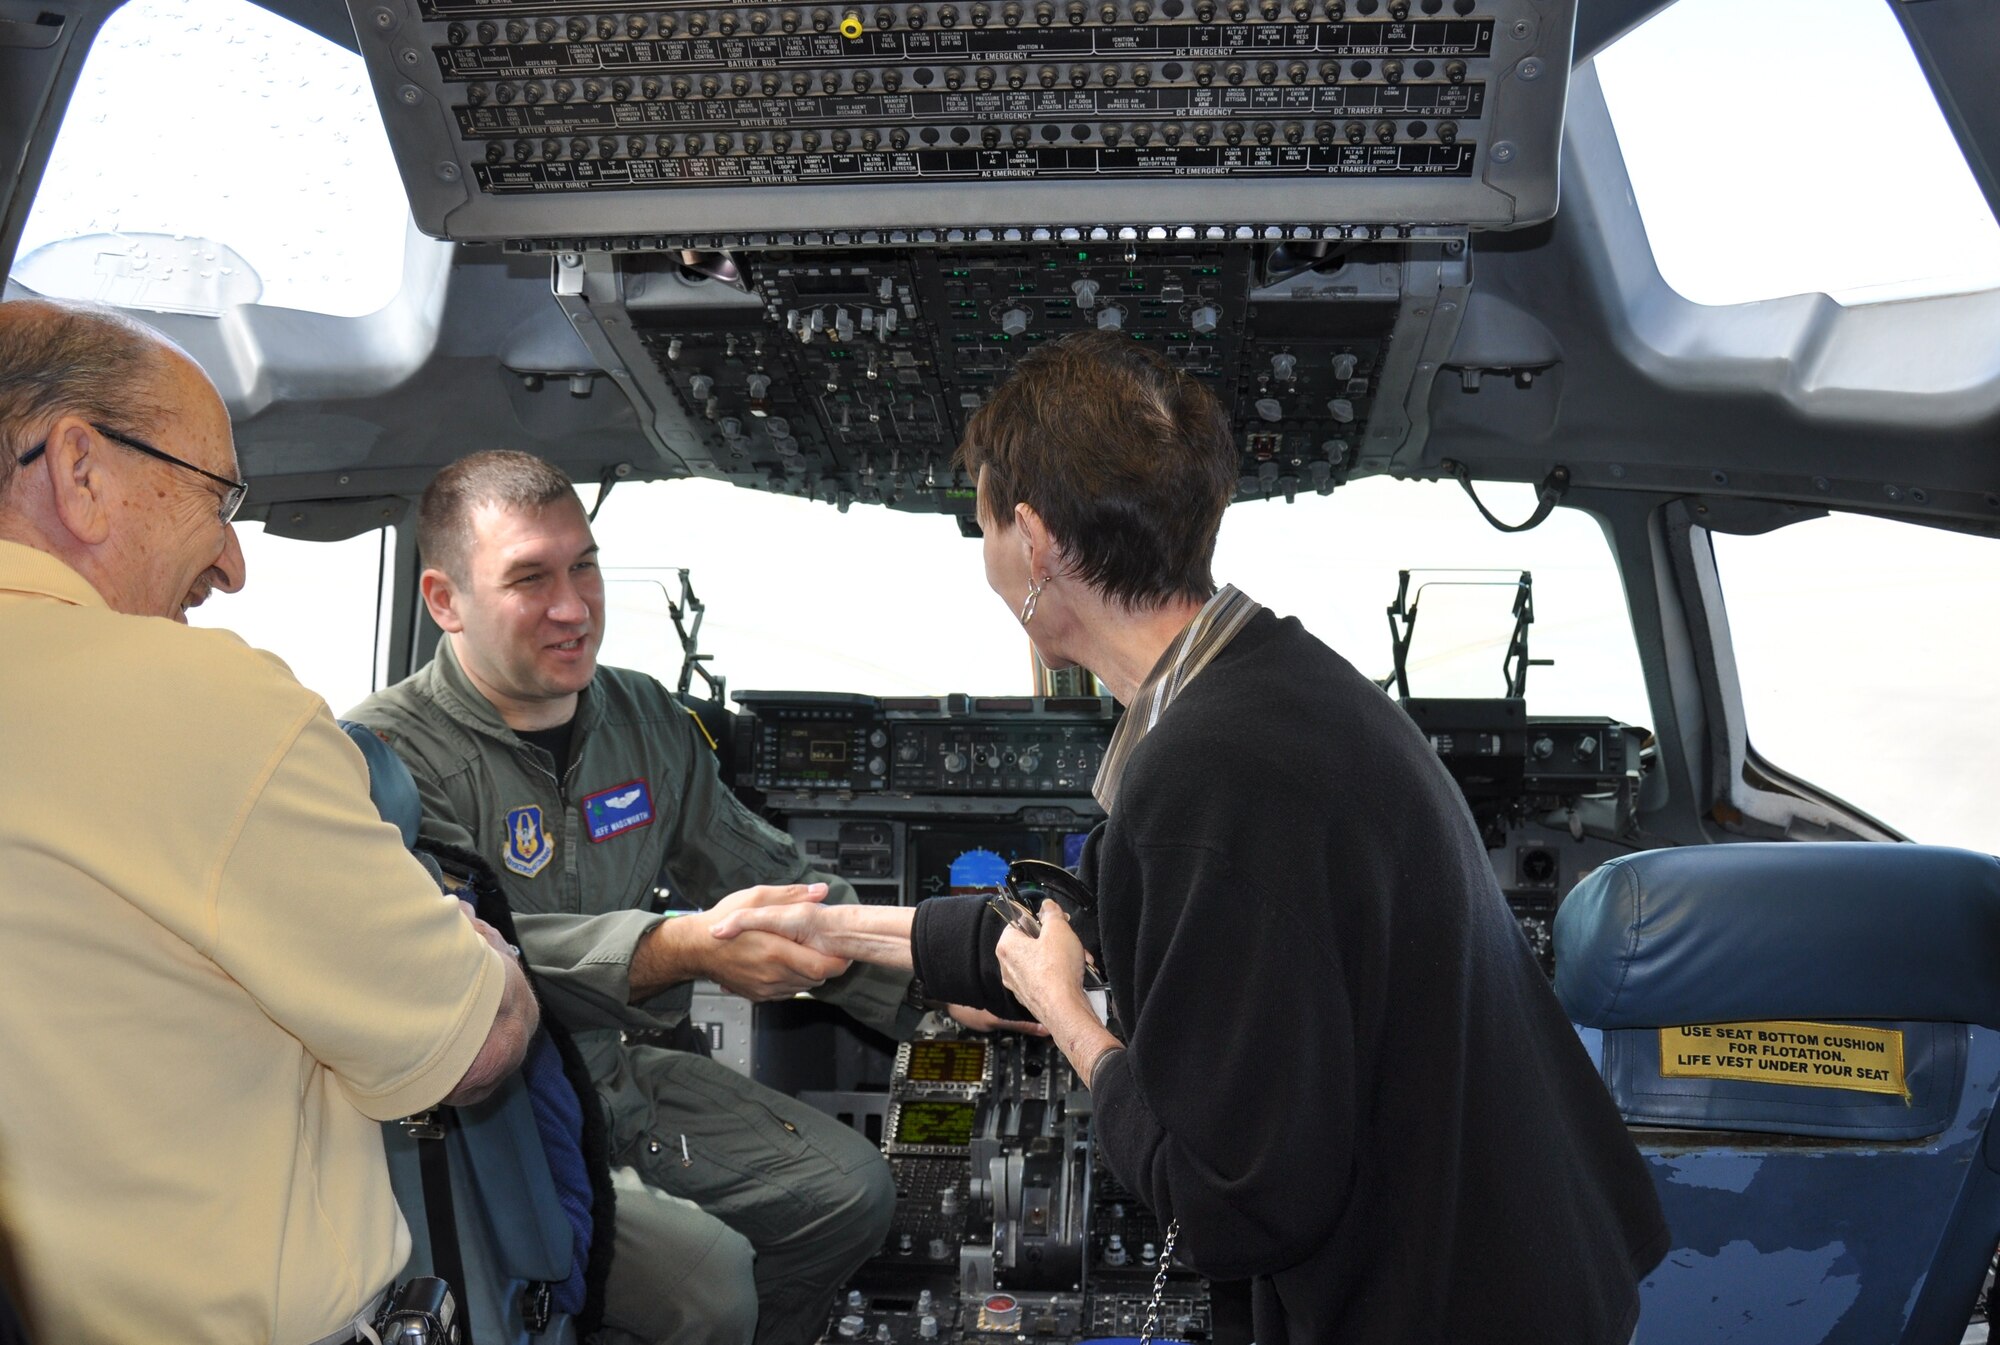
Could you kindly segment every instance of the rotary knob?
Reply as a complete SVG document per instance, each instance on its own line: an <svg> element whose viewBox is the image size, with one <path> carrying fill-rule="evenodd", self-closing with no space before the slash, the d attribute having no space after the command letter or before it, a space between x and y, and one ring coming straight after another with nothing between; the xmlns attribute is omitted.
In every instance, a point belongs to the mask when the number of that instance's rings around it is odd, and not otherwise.
<svg viewBox="0 0 2000 1345"><path fill-rule="evenodd" d="M1095 280L1085 278L1073 282L1071 289L1080 307L1089 309L1095 306L1099 285Z"/></svg>
<svg viewBox="0 0 2000 1345"><path fill-rule="evenodd" d="M1039 752L1034 749L1029 749L1020 753L1018 760L1018 767L1023 774L1032 774L1038 769L1040 762Z"/></svg>
<svg viewBox="0 0 2000 1345"><path fill-rule="evenodd" d="M1344 381L1352 378L1358 366L1358 357L1352 353L1342 353L1334 358L1332 365L1332 371L1335 378Z"/></svg>
<svg viewBox="0 0 2000 1345"><path fill-rule="evenodd" d="M1123 313L1114 306L1103 310L1098 314L1097 325L1098 329L1114 331L1122 330Z"/></svg>
<svg viewBox="0 0 2000 1345"><path fill-rule="evenodd" d="M868 740L869 744L872 748L879 749L886 746L889 740L887 733L879 727L870 732Z"/></svg>
<svg viewBox="0 0 2000 1345"><path fill-rule="evenodd" d="M1297 357L1287 352L1274 355L1271 359L1272 375L1280 381L1292 381L1296 375Z"/></svg>
<svg viewBox="0 0 2000 1345"><path fill-rule="evenodd" d="M1000 321L1001 332L1011 337L1019 336L1025 333L1029 326L1030 315L1026 310L1017 307L1007 309L1001 314Z"/></svg>
<svg viewBox="0 0 2000 1345"><path fill-rule="evenodd" d="M1354 422L1356 414L1352 402L1344 398L1330 399L1327 405L1329 414L1337 423L1348 424Z"/></svg>
<svg viewBox="0 0 2000 1345"><path fill-rule="evenodd" d="M920 746L913 740L906 740L897 747L897 757L900 762L913 763L920 758Z"/></svg>
<svg viewBox="0 0 2000 1345"><path fill-rule="evenodd" d="M879 777L885 775L887 770L887 762L882 756L878 755L871 758L868 763L868 769L871 775Z"/></svg>
<svg viewBox="0 0 2000 1345"><path fill-rule="evenodd" d="M1219 309L1213 305L1203 305L1195 310L1190 319L1191 328L1195 334L1205 336L1212 335L1218 330L1220 318Z"/></svg>
<svg viewBox="0 0 2000 1345"><path fill-rule="evenodd" d="M690 380L689 387L690 394L693 400L698 403L707 402L713 390L713 379L705 375L696 375Z"/></svg>
<svg viewBox="0 0 2000 1345"><path fill-rule="evenodd" d="M1283 420L1283 409L1281 404L1278 400L1270 398L1264 398L1256 400L1254 407L1257 415L1264 421L1275 423Z"/></svg>
<svg viewBox="0 0 2000 1345"><path fill-rule="evenodd" d="M963 773L966 769L968 764L966 756L959 751L953 750L946 753L943 759L944 770L949 774L956 774Z"/></svg>
<svg viewBox="0 0 2000 1345"><path fill-rule="evenodd" d="M1535 739L1531 746L1531 753L1537 760L1547 760L1553 756L1555 749L1555 745L1553 739L1545 735Z"/></svg>

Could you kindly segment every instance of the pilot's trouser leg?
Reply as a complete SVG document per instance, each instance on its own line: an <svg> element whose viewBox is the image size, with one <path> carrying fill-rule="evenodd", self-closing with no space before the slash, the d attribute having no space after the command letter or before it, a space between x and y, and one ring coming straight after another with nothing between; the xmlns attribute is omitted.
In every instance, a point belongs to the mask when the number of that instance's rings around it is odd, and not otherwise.
<svg viewBox="0 0 2000 1345"><path fill-rule="evenodd" d="M746 1238L693 1204L647 1185L633 1168L619 1166L611 1171L616 1197L615 1245L606 1285L604 1325L592 1338L594 1345L751 1345L758 1317L752 1250Z"/></svg>
<svg viewBox="0 0 2000 1345"><path fill-rule="evenodd" d="M820 1337L834 1289L881 1246L894 1213L894 1185L879 1149L848 1127L702 1056L647 1048L628 1048L628 1063L653 1101L653 1124L614 1159L635 1166L648 1183L693 1202L743 1235L756 1252L754 1273L758 1303L757 1345L803 1345Z"/></svg>

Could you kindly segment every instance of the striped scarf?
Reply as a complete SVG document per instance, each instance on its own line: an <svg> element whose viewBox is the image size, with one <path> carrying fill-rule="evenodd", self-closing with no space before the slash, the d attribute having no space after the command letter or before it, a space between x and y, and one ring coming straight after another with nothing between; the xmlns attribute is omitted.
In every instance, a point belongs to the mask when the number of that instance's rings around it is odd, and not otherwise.
<svg viewBox="0 0 2000 1345"><path fill-rule="evenodd" d="M1207 601L1179 636L1170 644L1141 687L1115 729L1093 785L1092 793L1108 815L1112 810L1129 757L1181 692L1262 608L1233 585L1226 585Z"/></svg>

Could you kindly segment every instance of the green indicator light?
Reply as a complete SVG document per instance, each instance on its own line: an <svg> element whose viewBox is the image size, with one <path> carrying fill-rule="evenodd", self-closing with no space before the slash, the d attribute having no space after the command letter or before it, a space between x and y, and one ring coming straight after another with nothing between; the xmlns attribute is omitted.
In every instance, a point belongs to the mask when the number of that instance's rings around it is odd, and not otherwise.
<svg viewBox="0 0 2000 1345"><path fill-rule="evenodd" d="M1077 260L1080 262L1089 260L1089 255L1087 251L1080 250L1077 254Z"/></svg>

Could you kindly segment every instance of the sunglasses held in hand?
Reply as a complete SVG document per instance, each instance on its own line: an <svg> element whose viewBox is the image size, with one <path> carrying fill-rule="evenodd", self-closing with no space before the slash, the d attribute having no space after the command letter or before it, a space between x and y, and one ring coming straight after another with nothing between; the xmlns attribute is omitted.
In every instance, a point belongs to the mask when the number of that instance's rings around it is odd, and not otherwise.
<svg viewBox="0 0 2000 1345"><path fill-rule="evenodd" d="M1096 894L1068 870L1044 861L1029 859L1011 861L1004 883L1006 892L988 897L988 906L1012 927L1033 938L1040 938L1043 924L1036 913L1044 900L1053 899L1074 919L1078 913L1094 912ZM1102 990L1107 985L1092 961L1086 955L1084 983L1087 989Z"/></svg>

